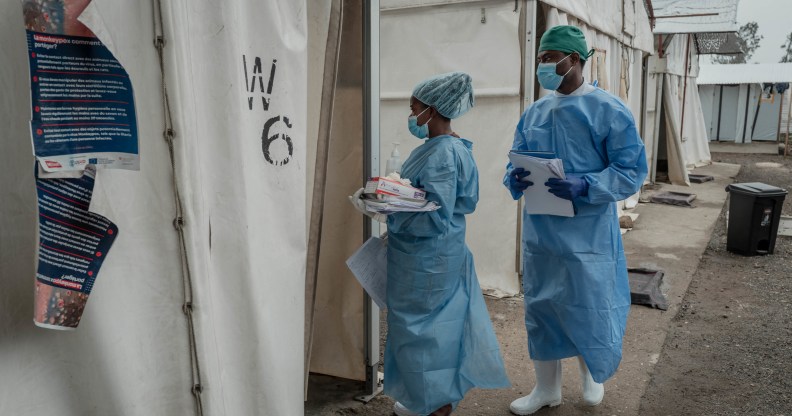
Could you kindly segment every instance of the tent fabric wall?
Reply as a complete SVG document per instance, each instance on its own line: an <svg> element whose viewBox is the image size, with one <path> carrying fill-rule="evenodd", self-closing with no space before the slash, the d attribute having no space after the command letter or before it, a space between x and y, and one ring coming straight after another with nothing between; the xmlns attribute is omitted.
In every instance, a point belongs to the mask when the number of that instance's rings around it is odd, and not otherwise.
<svg viewBox="0 0 792 416"><path fill-rule="evenodd" d="M682 139L685 149L685 164L688 169L704 166L711 163L711 156L709 148L705 121L695 77L691 76L687 78L687 93L683 95L685 114ZM682 79L683 84L680 88L685 88L684 83L684 79Z"/></svg>
<svg viewBox="0 0 792 416"><path fill-rule="evenodd" d="M661 128L665 128L665 134L667 146L666 153L668 164L668 175L672 184L689 184L689 179L687 170L685 167L684 145L680 135L682 106L678 94L678 84L681 78L670 74L664 74L663 95L663 102L665 117L664 124Z"/></svg>
<svg viewBox="0 0 792 416"><path fill-rule="evenodd" d="M177 174L186 210L187 251L192 267L196 332L203 380L203 408L208 415L302 414L302 332L305 248L306 24L304 1L203 3L175 0L164 4L166 39L166 74L174 110ZM34 328L31 322L35 228L35 200L29 132L29 97L21 9L16 2L3 2L0 44L4 63L0 76L6 98L1 101L6 149L0 156L9 173L1 179L8 196L0 202L4 214L0 220L0 277L4 290L0 305L4 385L0 397L0 414L56 414L194 415L185 318L182 313L182 272L177 239L172 225L174 209L170 162L163 135L159 66L153 46L151 3L95 0L85 20L111 48L130 75L135 90L141 146L141 172L99 171L92 208L114 220L121 232L100 273L80 328L71 334ZM279 63L268 111L248 109L242 55ZM292 128L276 122L277 133L288 135L294 143L290 162L277 166L267 162L262 153L262 125L275 116L288 117ZM289 150L275 142L271 151L284 157Z"/></svg>
<svg viewBox="0 0 792 416"><path fill-rule="evenodd" d="M667 143L667 150L669 177L673 184L689 184L687 170L711 163L711 157L707 141L707 130L696 83L699 69L698 59L692 37L685 34L675 34L663 56L651 56L648 63L649 71L648 77L653 78L653 83L659 82L653 77L663 76L662 101L665 114L664 118L652 117L653 122L662 124L654 127L665 129Z"/></svg>
<svg viewBox="0 0 792 416"><path fill-rule="evenodd" d="M331 126L327 173L320 178L315 175L316 152L321 106L329 103L322 103L322 88L326 42L331 3L327 1L308 2L309 36L308 71L308 185L306 189L308 205L306 209L310 213L315 179L326 180L326 190L322 236L320 244L320 260L316 286L316 301L313 307L315 315L311 330L313 334L308 370L312 372L359 380L364 380L364 305L363 292L343 262L362 244L362 217L348 205L346 197L360 186L362 178L362 78L360 57L362 50L361 4L351 1L344 2L341 26L341 50L334 101L334 111Z"/></svg>
<svg viewBox="0 0 792 416"><path fill-rule="evenodd" d="M309 367L310 371L355 380L365 380L364 321L364 292L344 262L363 244L363 225L364 217L351 207L347 198L363 185L363 139L363 71L363 13L362 0L344 0L340 49L329 150L328 170L326 174L326 190L319 270L316 289L316 303L314 308L313 343Z"/></svg>
<svg viewBox="0 0 792 416"><path fill-rule="evenodd" d="M647 159L648 169L649 174L647 176L646 181L651 183L655 182L656 168L656 162L661 149L658 149L660 132L660 127L663 123L662 116L662 95L663 73L648 73L645 76L644 86L645 106L641 136L644 141ZM646 62L652 62L650 57Z"/></svg>
<svg viewBox="0 0 792 416"><path fill-rule="evenodd" d="M620 0L616 1L586 0L541 0L545 5L556 9L560 12L573 16L581 23L591 27L601 33L609 36L631 46L631 48L648 53L653 52L653 38L646 10L641 2Z"/></svg>
<svg viewBox="0 0 792 416"><path fill-rule="evenodd" d="M700 101L704 118L705 126L709 140L714 140L714 136L716 133L717 112L719 104L719 89L717 86L709 85L699 85L698 88Z"/></svg>
<svg viewBox="0 0 792 416"><path fill-rule="evenodd" d="M417 83L434 74L453 71L464 71L472 76L477 105L467 114L453 121L454 131L473 142L473 150L480 174L480 201L474 214L468 216L468 243L474 255L478 276L483 288L514 295L519 292L515 257L517 252L517 206L501 183L516 124L520 114L520 86L521 56L518 28L519 13L514 12L515 1L493 0L470 5L464 3L402 9L387 9L389 2L383 1L381 19L381 152L382 172L393 147L392 142L398 142L403 161L421 142L410 135L406 125L412 89ZM486 23L482 23L481 8L485 9Z"/></svg>

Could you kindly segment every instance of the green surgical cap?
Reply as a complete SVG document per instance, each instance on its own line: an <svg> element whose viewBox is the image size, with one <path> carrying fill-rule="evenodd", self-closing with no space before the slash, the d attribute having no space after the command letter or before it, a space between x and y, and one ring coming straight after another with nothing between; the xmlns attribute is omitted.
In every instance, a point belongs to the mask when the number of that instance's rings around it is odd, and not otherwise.
<svg viewBox="0 0 792 416"><path fill-rule="evenodd" d="M594 53L594 49L589 50L584 35L580 29L574 26L562 25L555 26L545 32L541 39L538 52L547 51L558 51L566 53L578 53L581 60L585 61Z"/></svg>
<svg viewBox="0 0 792 416"><path fill-rule="evenodd" d="M420 101L428 106L434 107L440 114L447 118L452 119L456 118L464 114L475 104L471 77L467 74L462 72L452 72L434 76L421 82L414 89L412 95Z"/></svg>

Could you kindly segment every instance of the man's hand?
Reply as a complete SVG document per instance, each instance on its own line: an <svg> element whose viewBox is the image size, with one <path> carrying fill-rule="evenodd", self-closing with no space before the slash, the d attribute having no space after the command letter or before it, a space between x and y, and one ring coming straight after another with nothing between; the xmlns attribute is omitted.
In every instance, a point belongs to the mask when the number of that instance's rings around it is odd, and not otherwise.
<svg viewBox="0 0 792 416"><path fill-rule="evenodd" d="M587 196L589 184L583 177L573 177L571 176L564 180L556 178L551 178L544 184L549 187L549 192L560 198L572 201L574 199L580 196Z"/></svg>
<svg viewBox="0 0 792 416"><path fill-rule="evenodd" d="M527 178L530 174L530 171L526 171L522 168L515 168L510 171L508 175L509 179L509 188L514 192L519 193L525 191L528 187L534 184Z"/></svg>

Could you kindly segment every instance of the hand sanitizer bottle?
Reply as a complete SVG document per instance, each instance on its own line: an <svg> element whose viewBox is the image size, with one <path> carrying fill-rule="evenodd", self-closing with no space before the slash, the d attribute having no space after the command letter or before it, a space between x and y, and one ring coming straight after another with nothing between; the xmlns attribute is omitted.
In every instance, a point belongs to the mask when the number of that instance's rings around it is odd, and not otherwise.
<svg viewBox="0 0 792 416"><path fill-rule="evenodd" d="M389 158L386 163L386 175L394 172L401 173L401 167L402 163L400 158L400 154L398 148L399 142L393 142L394 147Z"/></svg>

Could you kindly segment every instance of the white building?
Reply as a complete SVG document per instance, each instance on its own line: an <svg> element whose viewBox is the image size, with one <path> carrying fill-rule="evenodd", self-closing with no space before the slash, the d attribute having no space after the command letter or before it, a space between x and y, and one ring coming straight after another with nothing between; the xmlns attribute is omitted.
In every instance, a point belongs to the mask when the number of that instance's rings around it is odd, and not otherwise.
<svg viewBox="0 0 792 416"><path fill-rule="evenodd" d="M753 141L774 141L787 132L790 106L790 92L789 87L792 80L792 63L776 63L772 64L748 64L702 65L699 74L699 91L708 139L712 141L726 141L738 143L749 143Z"/></svg>

